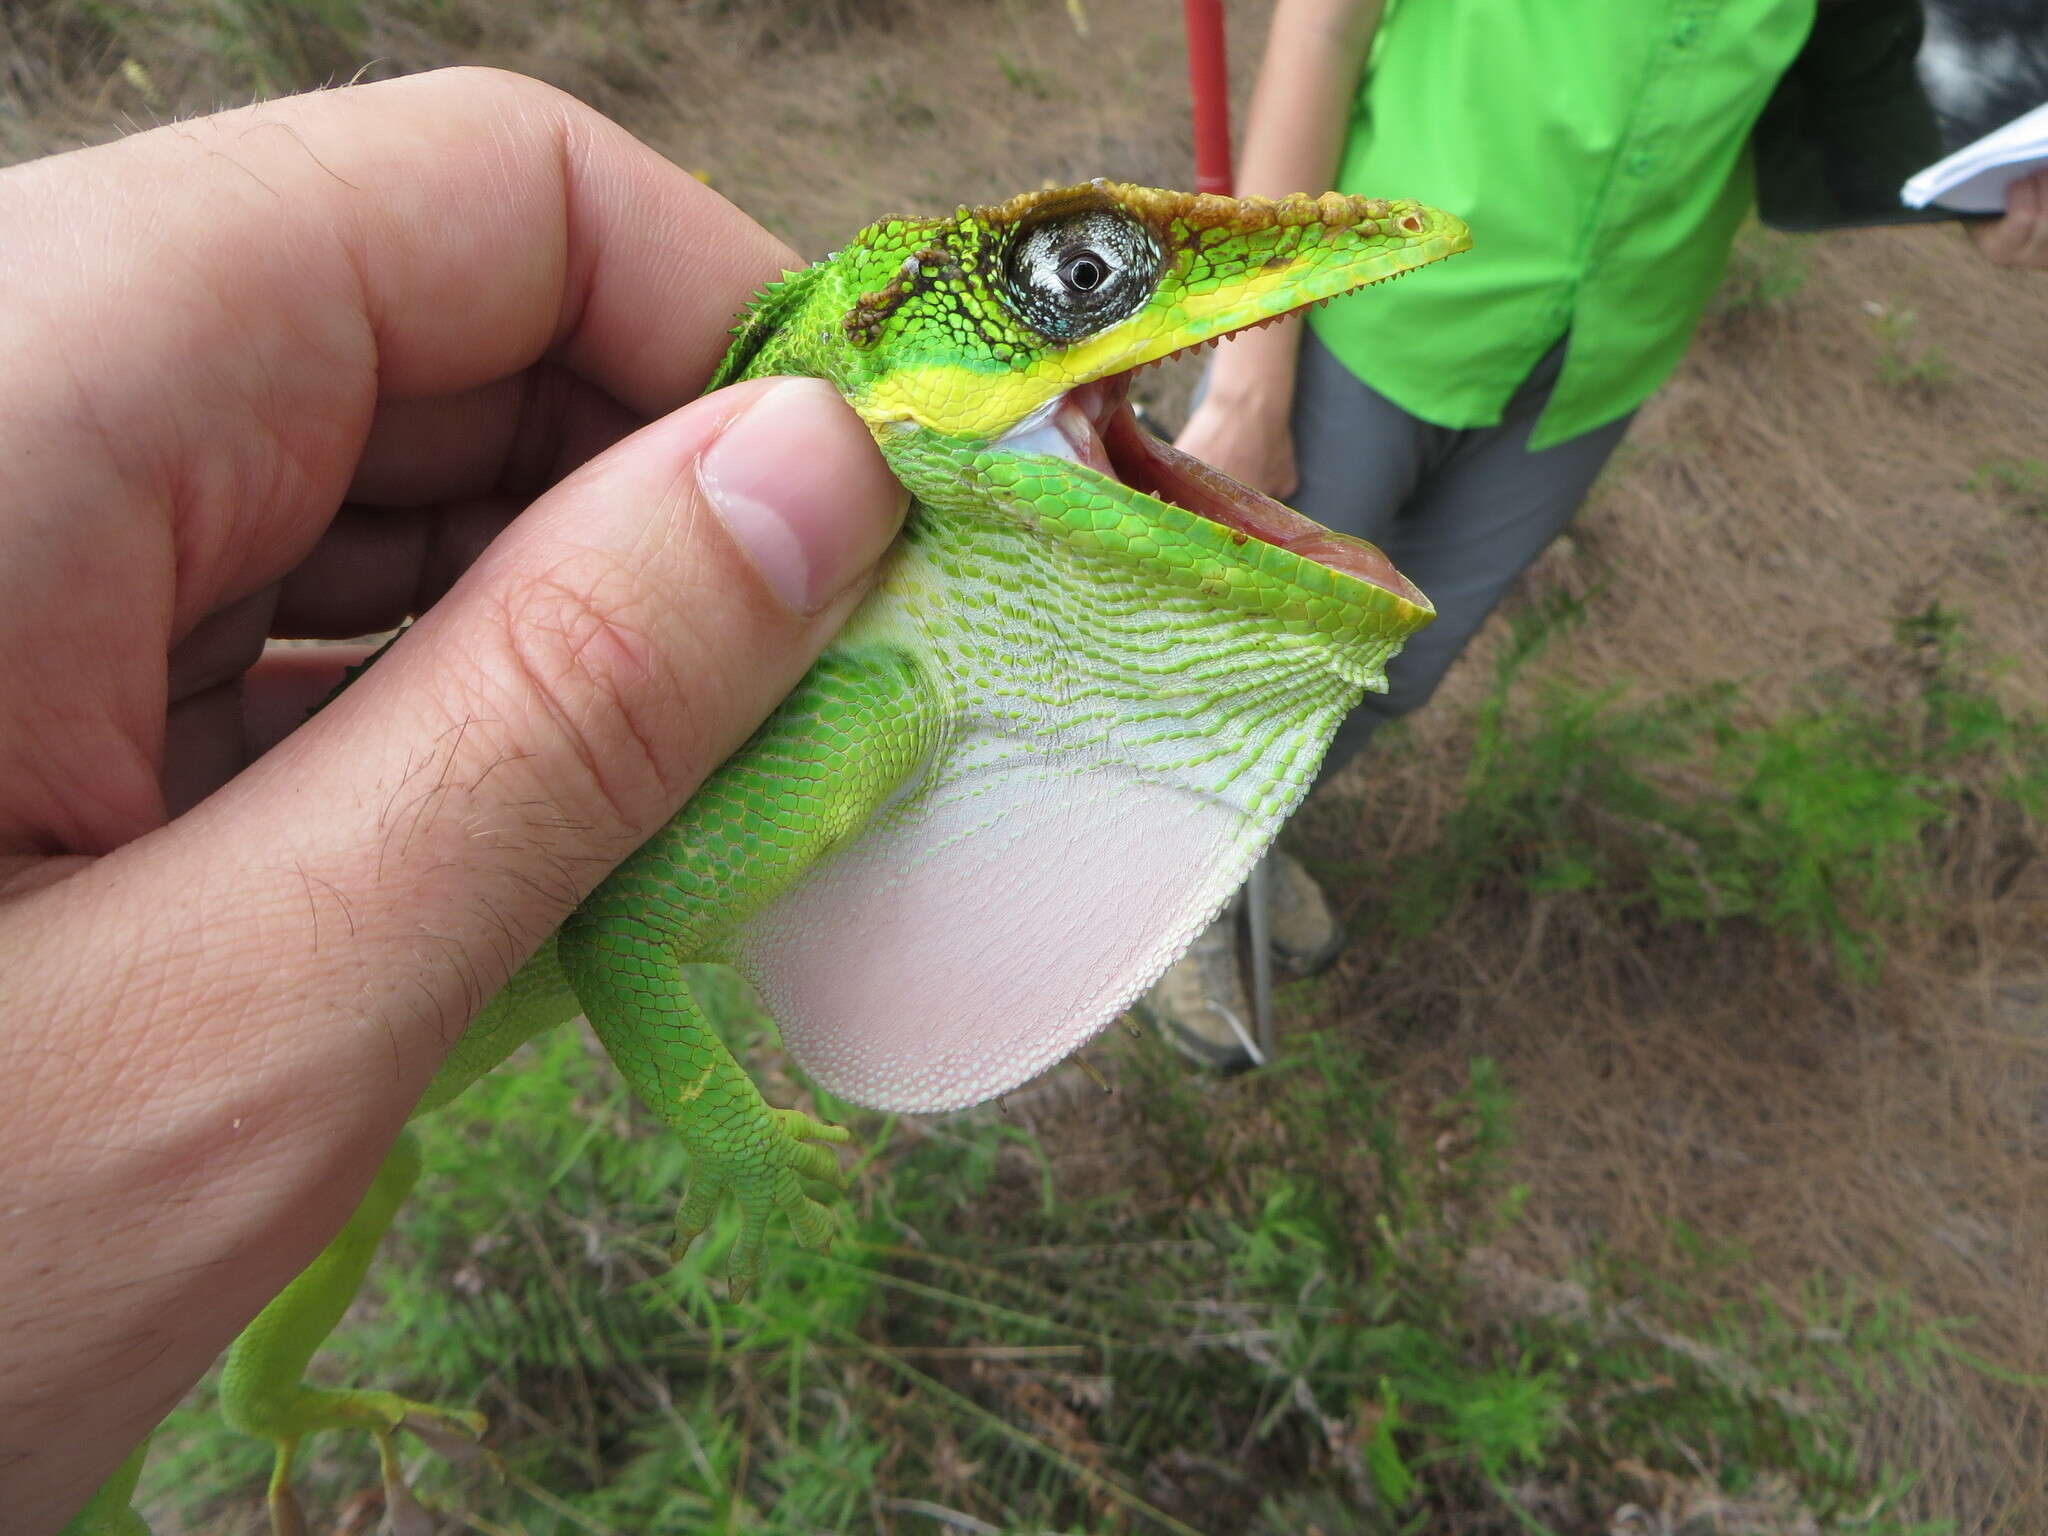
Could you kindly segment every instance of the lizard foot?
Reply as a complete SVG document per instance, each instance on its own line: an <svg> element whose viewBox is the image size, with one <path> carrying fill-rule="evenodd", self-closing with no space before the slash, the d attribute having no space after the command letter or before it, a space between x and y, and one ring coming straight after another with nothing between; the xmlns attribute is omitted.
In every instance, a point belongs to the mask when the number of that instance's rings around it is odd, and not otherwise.
<svg viewBox="0 0 2048 1536"><path fill-rule="evenodd" d="M728 1294L740 1300L762 1272L768 1223L777 1212L786 1217L801 1245L822 1251L828 1247L834 1225L830 1206L844 1191L848 1181L829 1145L849 1142L848 1130L822 1122L801 1111L769 1109L764 1134L735 1155L717 1155L699 1148L691 1186L679 1209L671 1260L679 1261L711 1221L724 1197L732 1193L741 1213L741 1228L728 1260Z"/></svg>
<svg viewBox="0 0 2048 1536"><path fill-rule="evenodd" d="M267 1497L272 1536L306 1536L305 1516L291 1485L292 1468L300 1441L307 1434L324 1429L355 1427L368 1430L376 1440L384 1490L386 1527L392 1536L433 1536L437 1523L406 1485L398 1454L397 1431L404 1430L444 1457L458 1461L488 1454L475 1445L487 1425L483 1414L417 1402L389 1392L372 1390L344 1391L305 1387L299 1400L287 1408L283 1421L291 1427L267 1426L260 1432L277 1447Z"/></svg>

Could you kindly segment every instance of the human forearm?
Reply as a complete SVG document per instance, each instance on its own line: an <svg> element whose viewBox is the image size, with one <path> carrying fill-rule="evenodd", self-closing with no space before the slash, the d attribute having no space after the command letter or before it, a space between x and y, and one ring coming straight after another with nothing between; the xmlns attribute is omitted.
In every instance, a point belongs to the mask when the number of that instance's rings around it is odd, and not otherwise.
<svg viewBox="0 0 2048 1536"><path fill-rule="evenodd" d="M1318 193L1334 184L1360 72L1382 13L1384 0L1278 0L1247 119L1238 186L1240 194L1276 196L1299 191ZM1285 414L1302 325L1295 319L1235 338L1219 349L1209 376L1209 395L1218 402Z"/></svg>
<svg viewBox="0 0 2048 1536"><path fill-rule="evenodd" d="M1245 194L1276 196L1295 191L1321 192L1331 184L1341 153L1358 78L1383 8L1383 0L1279 0L1274 13L1246 124L1238 187Z"/></svg>

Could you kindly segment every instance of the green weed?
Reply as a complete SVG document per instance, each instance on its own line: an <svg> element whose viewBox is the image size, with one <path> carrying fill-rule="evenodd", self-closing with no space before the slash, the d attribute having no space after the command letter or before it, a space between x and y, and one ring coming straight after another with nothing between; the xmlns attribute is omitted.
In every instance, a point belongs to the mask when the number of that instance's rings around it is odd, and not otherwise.
<svg viewBox="0 0 2048 1536"><path fill-rule="evenodd" d="M1036 101L1048 101L1053 95L1052 81L1040 70L1018 62L999 49L994 57L999 69L1012 89Z"/></svg>
<svg viewBox="0 0 2048 1536"><path fill-rule="evenodd" d="M1766 1486L1828 1531L1907 1536L1887 1514L1912 1481L1906 1471L1864 1464L1858 1417L1886 1395L1916 1389L1951 1361L1948 1327L1917 1321L1903 1298L1816 1283L1794 1299L1702 1307L1681 1285L1612 1266L1570 1284L1521 1277L1496 1245L1511 1239L1523 1196L1503 1174L1513 1138L1511 1094L1490 1061L1474 1060L1464 1087L1434 1102L1396 1102L1355 1050L1333 1036L1307 1035L1273 1071L1231 1086L1189 1079L1149 1045L1128 1062L1118 1138L1156 1178L1090 1195L1048 1183L1031 1137L993 1115L947 1124L884 1153L830 1256L780 1246L758 1293L733 1305L712 1280L728 1231L671 1273L660 1256L682 1171L672 1142L652 1133L581 1037L565 1031L425 1124L431 1172L373 1277L370 1302L323 1360L330 1376L488 1408L506 1477L429 1467L420 1489L483 1531L644 1533L986 1530L1301 1532L1306 1511L1339 1508L1359 1536L1451 1529L1519 1533L1591 1529L1651 1475L1737 1499ZM187 1522L255 1520L265 1457L208 1422L203 1398L166 1425L149 1475ZM300 1471L314 1508L339 1508L376 1481L368 1446L333 1435ZM1539 1306L1502 1301L1503 1279L1549 1297Z"/></svg>
<svg viewBox="0 0 2048 1536"><path fill-rule="evenodd" d="M1944 828L1987 797L2031 817L2048 785L2048 735L2037 722L2009 716L1990 692L1960 666L1958 624L1938 603L1899 621L1890 665L1904 683L1889 694L1839 678L1815 678L1807 704L1764 722L1746 719L1738 687L1726 683L1636 705L1618 688L1591 693L1562 683L1540 686L1533 708L1520 708L1521 675L1551 636L1580 617L1576 602L1560 599L1520 615L1481 709L1463 793L1430 853L1393 884L1377 919L1395 934L1427 933L1473 895L1509 880L1536 896L1570 896L1599 905L1612 919L1715 926L1737 920L1758 923L1828 952L1851 978L1870 978L1883 958L1886 934L1922 911L1934 893Z"/></svg>
<svg viewBox="0 0 2048 1536"><path fill-rule="evenodd" d="M2032 519L2048 519L2048 461L2031 458L1995 458L1980 464L1966 482L1966 489L1994 494L2016 515Z"/></svg>
<svg viewBox="0 0 2048 1536"><path fill-rule="evenodd" d="M1730 317L1779 307L1804 287L1808 274L1805 242L1800 238L1778 233L1751 221L1738 232L1712 305L1713 314Z"/></svg>
<svg viewBox="0 0 2048 1536"><path fill-rule="evenodd" d="M1940 347L1920 344L1918 333L1919 317L1915 311L1870 301L1864 305L1880 347L1875 365L1879 382L1889 388L1933 395L1948 386L1953 376L1953 368Z"/></svg>

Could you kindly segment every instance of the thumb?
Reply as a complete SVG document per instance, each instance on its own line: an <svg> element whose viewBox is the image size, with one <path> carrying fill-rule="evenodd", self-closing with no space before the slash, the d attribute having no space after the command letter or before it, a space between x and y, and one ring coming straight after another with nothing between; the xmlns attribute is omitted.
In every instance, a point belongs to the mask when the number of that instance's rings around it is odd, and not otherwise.
<svg viewBox="0 0 2048 1536"><path fill-rule="evenodd" d="M702 400L646 428L580 470L520 516L443 600L353 686L221 792L168 829L149 861L182 862L202 849L210 870L235 865L236 904L254 925L297 909L274 938L268 976L284 961L296 1019L371 1009L397 1032L397 1094L409 1102L466 1020L616 863L651 835L787 694L864 588L864 577L897 529L907 499L857 418L822 381L759 380ZM392 1040L379 1043L381 1077L391 1080ZM214 907L209 934L233 919Z"/></svg>

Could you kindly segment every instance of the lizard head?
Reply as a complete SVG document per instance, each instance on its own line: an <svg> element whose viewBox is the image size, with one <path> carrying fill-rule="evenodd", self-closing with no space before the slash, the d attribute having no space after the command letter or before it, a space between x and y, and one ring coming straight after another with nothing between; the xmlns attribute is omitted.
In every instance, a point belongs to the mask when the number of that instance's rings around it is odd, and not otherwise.
<svg viewBox="0 0 2048 1536"><path fill-rule="evenodd" d="M1331 531L1160 441L1141 426L1126 398L1133 371L1369 284L1384 281L1469 248L1469 233L1459 218L1416 203L1329 194L1270 200L1172 192L1098 180L933 219L884 221L865 230L842 252L835 381L889 452L892 437L908 434L986 453L1055 455L1140 494L1119 499L1157 526L1187 534L1199 555L1244 560L1281 583L1246 583L1255 602L1327 598L1386 638L1404 635L1433 617L1433 608L1373 545ZM889 454L913 490L918 490L918 452Z"/></svg>
<svg viewBox="0 0 2048 1536"><path fill-rule="evenodd" d="M861 232L841 255L857 297L840 321L850 347L840 387L872 426L908 422L962 441L995 442L1077 387L1121 375L1368 284L1391 278L1468 248L1469 234L1459 219L1420 204L1341 196L1236 199L1099 181L1020 195L996 206L958 209L951 218L883 221Z"/></svg>
<svg viewBox="0 0 2048 1536"><path fill-rule="evenodd" d="M1378 665L1394 644L1435 616L1427 600L1372 544L1334 532L1152 437L1127 403L1132 371L1468 249L1469 231L1457 217L1416 203L1339 195L1232 199L1096 180L934 218L881 220L825 261L764 291L736 328L736 342L711 386L772 371L827 376L867 422L897 472L921 500L938 506L979 465L1045 454L1068 461L1063 483L1116 482L1117 528L1105 530L1085 497L1035 497L1029 512L1052 531L1150 566L1156 579L1227 595L1332 635L1366 642L1358 662L1344 664L1366 687L1384 687Z"/></svg>

